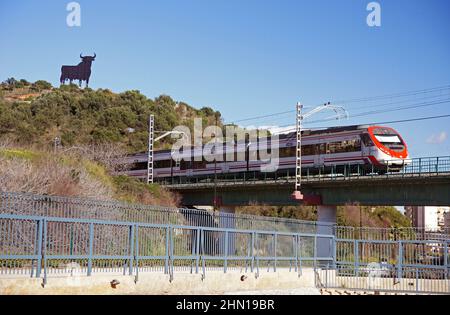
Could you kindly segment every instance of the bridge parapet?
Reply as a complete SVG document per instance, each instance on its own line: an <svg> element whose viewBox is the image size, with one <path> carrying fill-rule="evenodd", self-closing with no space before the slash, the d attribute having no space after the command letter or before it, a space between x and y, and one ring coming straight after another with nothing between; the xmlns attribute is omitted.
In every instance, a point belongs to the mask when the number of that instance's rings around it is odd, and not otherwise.
<svg viewBox="0 0 450 315"><path fill-rule="evenodd" d="M376 170L373 165L368 169L360 165L349 165L338 168L334 166L316 169L310 168L304 168L302 172L302 183L332 182L336 181L360 180L364 181L371 180L388 180L392 179L446 177L450 176L450 156L444 156L438 157L415 158L410 160L411 162L400 170L394 170L387 166L383 169L378 168ZM282 175L278 173L263 173L255 171L253 172L209 175L181 177L165 178L159 178L158 183L167 187L179 189L190 186L233 185L248 185L283 184L295 184L295 172L286 172Z"/></svg>
<svg viewBox="0 0 450 315"><path fill-rule="evenodd" d="M304 170L302 192L312 200L312 204L335 205L341 205L357 203L363 205L393 205L446 206L450 205L450 157L414 158L410 164L401 170L395 172L388 169L376 172L356 166L345 167L338 172L333 166L328 172L323 172L319 169L314 173L308 169ZM161 184L181 194L183 198L183 204L190 205L211 205L215 194L222 200L223 205L233 206L255 204L278 205L300 205L298 201L290 198L295 184L295 174L280 176L276 173L266 174L254 172L250 174L223 174L217 175L217 180L213 177L201 177L173 178L169 181L161 180Z"/></svg>

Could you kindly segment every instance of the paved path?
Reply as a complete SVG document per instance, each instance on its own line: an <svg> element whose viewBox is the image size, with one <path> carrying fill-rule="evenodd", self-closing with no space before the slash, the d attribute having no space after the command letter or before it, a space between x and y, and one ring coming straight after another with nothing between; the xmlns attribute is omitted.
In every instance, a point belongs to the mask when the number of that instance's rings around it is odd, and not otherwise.
<svg viewBox="0 0 450 315"><path fill-rule="evenodd" d="M320 290L316 288L312 287L310 288L303 288L291 289L271 290L267 290L245 291L240 291L226 292L223 294L228 295L320 295Z"/></svg>

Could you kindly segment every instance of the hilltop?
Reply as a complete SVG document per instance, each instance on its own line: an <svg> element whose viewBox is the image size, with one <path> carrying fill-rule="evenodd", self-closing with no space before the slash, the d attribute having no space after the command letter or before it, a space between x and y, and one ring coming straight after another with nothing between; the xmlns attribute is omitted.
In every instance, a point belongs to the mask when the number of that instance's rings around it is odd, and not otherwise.
<svg viewBox="0 0 450 315"><path fill-rule="evenodd" d="M81 89L76 85L63 85L58 88L45 81L41 80L31 83L23 79L18 81L11 77L0 84L0 138L7 138L14 143L44 147L51 147L55 137L60 137L62 146L87 145L107 143L121 144L127 152L146 151L148 139L148 118L150 114L155 114L155 131L168 131L179 125L193 126L193 119L201 116L204 125L214 125L217 119L220 123L221 113L209 107L198 109L184 102L173 100L170 96L162 95L153 99L148 98L136 90L115 93L107 89L99 89L95 90L88 88ZM171 139L168 137L157 143L157 146L164 148L169 146Z"/></svg>

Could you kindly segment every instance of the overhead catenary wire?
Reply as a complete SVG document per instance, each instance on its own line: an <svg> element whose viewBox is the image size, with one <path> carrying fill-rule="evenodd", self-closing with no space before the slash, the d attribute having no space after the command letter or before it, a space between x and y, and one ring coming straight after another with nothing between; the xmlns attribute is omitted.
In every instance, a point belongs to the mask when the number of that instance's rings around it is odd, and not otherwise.
<svg viewBox="0 0 450 315"><path fill-rule="evenodd" d="M333 102L336 104L348 103L359 102L364 102L383 99L394 98L417 95L426 93L430 93L439 91L448 90L450 89L450 85L444 85L442 86L419 90L415 90L407 92L399 93L388 94L384 95L376 96L361 98L356 98L344 100L339 100Z"/></svg>
<svg viewBox="0 0 450 315"><path fill-rule="evenodd" d="M419 121L438 119L445 118L450 118L450 114L443 114L445 115L430 116L413 118L400 120L384 121L369 122L358 124L353 124L350 126L357 125L375 125L388 124L403 123ZM306 128L304 129L311 130L318 130L323 129L330 128L330 126L323 126L319 127L315 126L316 127ZM283 133L293 131L295 131L295 128L291 128L289 129L283 130ZM346 125L341 125L343 126L336 126L339 127L346 127ZM282 126L278 128L283 128L283 126Z"/></svg>
<svg viewBox="0 0 450 315"><path fill-rule="evenodd" d="M450 103L450 98L447 99L433 102L427 102L410 105L401 107L391 108L393 109L376 110L358 113L352 115L351 118L357 117L361 117L379 114L383 114L385 113L399 111L413 109L421 108L448 103ZM336 119L332 118L328 118L324 119L307 122L305 123L309 124L317 123L322 122L333 121Z"/></svg>
<svg viewBox="0 0 450 315"><path fill-rule="evenodd" d="M379 109L365 112L361 112L350 115L350 118L379 114L390 112L406 110L420 108L447 103L450 101L450 98L442 99L431 102L426 102L418 103L407 105L400 107L396 107L388 109ZM334 118L325 118L310 122L305 123L314 123L321 122L334 121ZM262 122L260 121L259 125L266 123L269 124L272 122L266 120ZM359 107L360 109L374 107L372 106L365 106L363 107ZM292 124L287 125L282 125L279 127L289 126ZM377 104L377 108L384 107ZM292 118L290 117L283 117L283 120L287 118ZM394 103L389 103L392 104Z"/></svg>
<svg viewBox="0 0 450 315"><path fill-rule="evenodd" d="M443 104L450 103L450 98L446 98L444 99L436 100L429 102L423 102L411 104L410 105L400 106L388 109L378 109L370 111L356 113L350 115L350 118L369 116L373 115L382 114L390 112L409 110L414 109L421 108L438 105ZM325 118L313 121L304 122L306 124L311 124L325 122L333 121L337 120L333 117L331 118ZM288 127L293 124L288 124L286 125L276 126L279 128Z"/></svg>
<svg viewBox="0 0 450 315"><path fill-rule="evenodd" d="M402 97L415 96L423 94L435 93L440 92L446 91L450 94L450 85L443 85L443 86L406 92L389 94L360 98L355 98L344 100L333 101L330 103L337 104L346 105L350 103L359 102L366 102L375 101L398 98ZM380 107L410 102L411 101L423 100L427 99L432 98L442 97L444 95L429 95L423 97L405 100L399 100L386 103L377 104L373 104L350 108L351 110L367 108L372 107ZM278 112L265 115L261 115L250 117L245 118L232 121L228 124L235 124L240 122L253 121L265 118L275 117L292 113L295 113L295 110L288 110L286 111ZM307 106L309 107L304 107L305 109L309 108L313 108L315 106ZM321 104L317 105L320 106Z"/></svg>

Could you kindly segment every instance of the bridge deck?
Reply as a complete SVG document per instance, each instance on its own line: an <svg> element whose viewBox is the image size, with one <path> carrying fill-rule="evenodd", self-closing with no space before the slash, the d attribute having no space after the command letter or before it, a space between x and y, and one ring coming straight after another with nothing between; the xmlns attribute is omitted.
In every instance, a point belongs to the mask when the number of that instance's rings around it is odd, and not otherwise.
<svg viewBox="0 0 450 315"><path fill-rule="evenodd" d="M315 204L334 205L342 205L352 203L358 203L364 205L415 205L446 206L450 205L450 157L437 157L435 158L423 158L413 159L411 164L399 171L393 173L387 168L384 174L357 168L358 172L350 172L350 167L338 173L333 168L326 173L315 170L316 175L306 169L306 175L302 176L302 194L318 197L320 201ZM160 180L159 183L181 194L185 205L211 205L217 197L223 205L244 205L253 204L286 205L299 205L298 201L289 198L294 189L295 177L286 175L278 177L277 174L266 174L255 172L248 174L221 174L199 177L193 176Z"/></svg>

